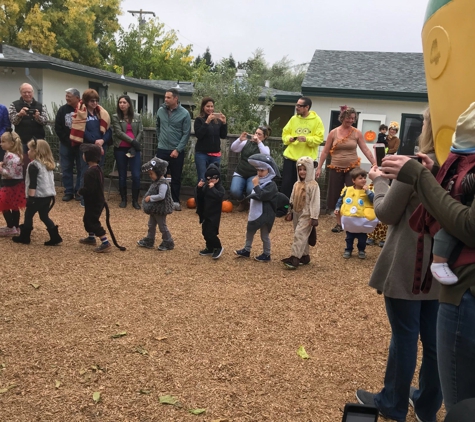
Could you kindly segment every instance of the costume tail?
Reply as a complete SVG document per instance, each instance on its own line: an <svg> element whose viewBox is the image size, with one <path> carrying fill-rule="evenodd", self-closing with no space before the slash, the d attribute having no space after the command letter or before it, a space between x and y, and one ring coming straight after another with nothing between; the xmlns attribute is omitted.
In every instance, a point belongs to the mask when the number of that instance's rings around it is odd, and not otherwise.
<svg viewBox="0 0 475 422"><path fill-rule="evenodd" d="M110 213L109 208L107 202L106 203L105 201L104 206L106 210L106 224L110 233L112 240L115 246L122 251L124 251L127 249L124 247L119 245L115 237L110 224Z"/></svg>

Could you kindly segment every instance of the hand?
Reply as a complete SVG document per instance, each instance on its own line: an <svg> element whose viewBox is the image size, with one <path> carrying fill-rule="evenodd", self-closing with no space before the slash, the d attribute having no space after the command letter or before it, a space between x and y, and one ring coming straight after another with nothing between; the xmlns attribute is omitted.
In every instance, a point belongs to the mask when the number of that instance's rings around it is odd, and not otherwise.
<svg viewBox="0 0 475 422"><path fill-rule="evenodd" d="M339 209L335 209L334 212L335 215L339 215L340 214L340 210Z"/></svg>
<svg viewBox="0 0 475 422"><path fill-rule="evenodd" d="M420 163L430 171L432 171L433 165L434 167L434 162L430 157L425 154L421 153L419 153L415 154L422 159L422 163Z"/></svg>
<svg viewBox="0 0 475 422"><path fill-rule="evenodd" d="M253 142L257 144L260 142L258 137L255 135L254 134L251 138L251 142Z"/></svg>
<svg viewBox="0 0 475 422"><path fill-rule="evenodd" d="M36 120L38 120L40 116L40 114L39 110L36 110L34 114L35 121Z"/></svg>
<svg viewBox="0 0 475 422"><path fill-rule="evenodd" d="M369 186L365 184L363 187L363 190L366 191L369 189Z"/></svg>
<svg viewBox="0 0 475 422"><path fill-rule="evenodd" d="M401 169L411 158L407 156L399 155L388 155L383 158L382 162L381 171L383 172L382 176L388 179L396 179Z"/></svg>
<svg viewBox="0 0 475 422"><path fill-rule="evenodd" d="M95 144L101 147L103 146L104 142L104 140L103 139L99 139L95 141Z"/></svg>
<svg viewBox="0 0 475 422"><path fill-rule="evenodd" d="M300 142L306 142L306 137L304 136L300 136L296 138L298 139L297 140Z"/></svg>
<svg viewBox="0 0 475 422"><path fill-rule="evenodd" d="M318 225L318 219L313 219L313 217L310 221L310 225L314 227L317 227Z"/></svg>
<svg viewBox="0 0 475 422"><path fill-rule="evenodd" d="M259 182L259 178L260 177L256 176L252 179L252 182L254 187L258 186Z"/></svg>
<svg viewBox="0 0 475 422"><path fill-rule="evenodd" d="M204 186L205 182L202 180L200 180L197 186L200 188L202 188Z"/></svg>
<svg viewBox="0 0 475 422"><path fill-rule="evenodd" d="M226 117L225 115L221 113L219 118L223 124L226 124Z"/></svg>
<svg viewBox="0 0 475 422"><path fill-rule="evenodd" d="M292 211L288 213L288 215L287 213L285 217L285 221L292 221L293 219L293 213Z"/></svg>
<svg viewBox="0 0 475 422"><path fill-rule="evenodd" d="M248 136L247 132L243 132L240 136L239 138L241 142L246 141L247 139L247 134Z"/></svg>
<svg viewBox="0 0 475 422"><path fill-rule="evenodd" d="M213 114L209 114L207 118L205 123L208 124L210 124L213 119L214 121L215 116Z"/></svg>
<svg viewBox="0 0 475 422"><path fill-rule="evenodd" d="M215 182L214 181L210 181L209 183L208 181L208 186L209 188L213 188L215 186ZM216 182L217 184L217 181Z"/></svg>
<svg viewBox="0 0 475 422"><path fill-rule="evenodd" d="M377 166L373 166L370 170L368 174L369 177L373 182L377 177L382 176L382 172L381 171Z"/></svg>
<svg viewBox="0 0 475 422"><path fill-rule="evenodd" d="M174 149L170 155L171 158L177 158L179 156L179 152L175 149L175 151Z"/></svg>
<svg viewBox="0 0 475 422"><path fill-rule="evenodd" d="M148 203L149 201L150 203L150 196L146 196L144 199L144 201Z"/></svg>
<svg viewBox="0 0 475 422"><path fill-rule="evenodd" d="M315 171L315 178L318 179L320 177L321 173L321 169L322 168L318 167L317 168Z"/></svg>
<svg viewBox="0 0 475 422"><path fill-rule="evenodd" d="M292 137L289 139L289 143L290 141L291 143L296 141L298 138L296 137Z"/></svg>
<svg viewBox="0 0 475 422"><path fill-rule="evenodd" d="M28 107L23 107L18 113L18 115L22 117L27 115L28 113L28 109L29 111Z"/></svg>

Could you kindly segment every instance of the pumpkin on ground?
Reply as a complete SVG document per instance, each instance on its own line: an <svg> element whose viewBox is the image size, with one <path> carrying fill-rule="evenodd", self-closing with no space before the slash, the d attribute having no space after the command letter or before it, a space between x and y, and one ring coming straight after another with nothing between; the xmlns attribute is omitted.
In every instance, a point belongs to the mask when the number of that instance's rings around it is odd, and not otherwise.
<svg viewBox="0 0 475 422"><path fill-rule="evenodd" d="M232 212L233 208L233 206L232 202L226 200L222 202L222 211L225 212Z"/></svg>
<svg viewBox="0 0 475 422"><path fill-rule="evenodd" d="M192 197L188 199L186 205L187 203L187 208L193 209L196 208L196 203L195 198Z"/></svg>

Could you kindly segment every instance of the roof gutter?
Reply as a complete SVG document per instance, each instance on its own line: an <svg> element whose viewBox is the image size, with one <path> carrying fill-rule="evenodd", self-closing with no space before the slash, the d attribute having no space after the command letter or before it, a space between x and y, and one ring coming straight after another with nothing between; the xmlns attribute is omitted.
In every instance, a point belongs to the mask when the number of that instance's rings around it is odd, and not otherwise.
<svg viewBox="0 0 475 422"><path fill-rule="evenodd" d="M342 98L375 99L374 100L404 101L415 102L428 102L428 97L427 93L403 92L383 91L361 90L330 88L319 88L302 86L302 94L308 96Z"/></svg>

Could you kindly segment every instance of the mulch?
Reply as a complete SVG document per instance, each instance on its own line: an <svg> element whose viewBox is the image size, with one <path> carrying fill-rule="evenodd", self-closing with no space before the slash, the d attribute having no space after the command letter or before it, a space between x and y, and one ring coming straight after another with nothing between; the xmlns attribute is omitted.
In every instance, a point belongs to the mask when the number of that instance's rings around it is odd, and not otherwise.
<svg viewBox="0 0 475 422"><path fill-rule="evenodd" d="M114 247L111 254L94 254L91 246L78 244L78 239L85 236L82 224L83 210L76 201L61 202L62 191L58 189L58 201L50 214L65 241L58 247L43 247L48 236L44 226L36 216L31 245L19 245L1 237L2 273L0 286L0 421L17 421L340 421L345 403L355 401L355 389L379 390L382 386L390 336L383 298L366 285L380 250L379 246L367 247L367 260L342 258L345 235L331 233L335 220L330 216L321 216L316 247L311 248L311 263L294 271L285 269L279 260L289 256L292 242L292 224L278 218L271 234L273 260L268 264L234 256L233 251L244 246L247 213L223 213L220 234L225 251L219 260L199 256L198 251L204 247L197 215L189 208L168 217L168 226L175 240L175 250L166 252L139 248L135 243L147 233L147 216L140 210L118 208L119 195L112 195L110 201L112 226L120 244L128 248L124 253ZM256 234L252 256L262 253L262 242ZM173 405L159 403L162 396L173 396L178 401ZM296 353L302 345L309 357L305 360ZM194 409L206 409L200 416L189 412ZM416 419L410 408L407 421Z"/></svg>

